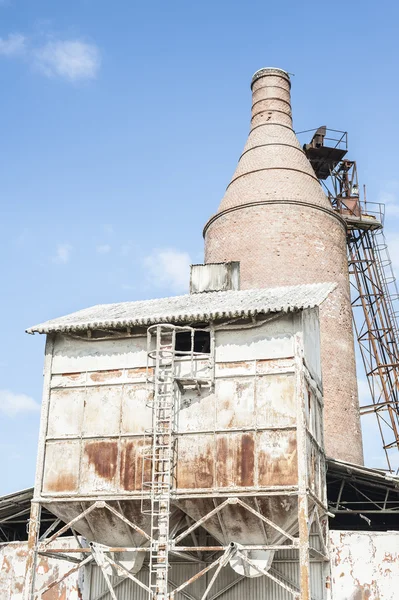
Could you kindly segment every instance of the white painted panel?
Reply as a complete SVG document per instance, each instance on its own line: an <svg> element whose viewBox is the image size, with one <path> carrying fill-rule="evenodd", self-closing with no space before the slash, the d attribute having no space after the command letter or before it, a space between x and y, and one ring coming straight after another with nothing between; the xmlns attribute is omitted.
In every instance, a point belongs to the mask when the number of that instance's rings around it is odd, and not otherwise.
<svg viewBox="0 0 399 600"><path fill-rule="evenodd" d="M65 440L58 442L47 442L45 452L45 462L43 488L43 492L61 493L75 491L78 489L79 466L80 450L80 441Z"/></svg>
<svg viewBox="0 0 399 600"><path fill-rule="evenodd" d="M255 378L247 377L241 377L236 379L224 379L216 381L216 389L217 429L223 429L237 427L248 427L255 424Z"/></svg>
<svg viewBox="0 0 399 600"><path fill-rule="evenodd" d="M381 600L397 600L399 592L399 532L376 532L330 531L330 546L332 554L331 566L332 570L332 584L333 600L352 600L356 599Z"/></svg>
<svg viewBox="0 0 399 600"><path fill-rule="evenodd" d="M121 406L122 400L123 386L100 386L98 387L93 387L87 392L84 413L83 429L84 435L97 436L115 435L119 434L120 428Z"/></svg>
<svg viewBox="0 0 399 600"><path fill-rule="evenodd" d="M296 421L295 378L293 374L288 373L279 375L269 375L259 376L256 381L257 426L272 426L279 427L295 425Z"/></svg>
<svg viewBox="0 0 399 600"><path fill-rule="evenodd" d="M52 390L50 398L50 403L48 427L47 435L51 437L62 437L70 435L80 435L82 429L83 413L85 397L85 389L70 390L66 389L60 389L58 390Z"/></svg>
<svg viewBox="0 0 399 600"><path fill-rule="evenodd" d="M152 409L147 405L153 395L151 386L143 384L135 384L137 385L125 386L124 393L122 399L122 408L121 433L142 433L147 429L151 428L152 420Z"/></svg>
<svg viewBox="0 0 399 600"><path fill-rule="evenodd" d="M262 326L248 329L217 331L215 336L216 348L216 362L243 361L257 359L284 358L294 356L294 349L293 334L295 333L296 325L296 320L293 315L287 315Z"/></svg>
<svg viewBox="0 0 399 600"><path fill-rule="evenodd" d="M146 350L147 341L145 336L136 338L113 340L91 341L84 341L66 336L58 335L55 342L52 370L53 373L76 373L86 371L91 371L141 367L145 367L147 359Z"/></svg>
<svg viewBox="0 0 399 600"><path fill-rule="evenodd" d="M215 428L215 408L216 396L214 393L204 392L199 396L196 391L188 391L181 397L181 406L178 415L178 432L199 431L213 431Z"/></svg>

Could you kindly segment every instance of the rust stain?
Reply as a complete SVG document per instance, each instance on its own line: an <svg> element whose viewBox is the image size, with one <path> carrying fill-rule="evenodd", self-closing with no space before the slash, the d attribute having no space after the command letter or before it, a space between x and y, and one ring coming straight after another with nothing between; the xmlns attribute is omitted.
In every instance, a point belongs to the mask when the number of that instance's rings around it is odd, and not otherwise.
<svg viewBox="0 0 399 600"><path fill-rule="evenodd" d="M95 382L102 382L107 381L111 379L118 378L122 376L122 370L118 370L116 369L114 370L101 371L95 372L90 374L90 379Z"/></svg>
<svg viewBox="0 0 399 600"><path fill-rule="evenodd" d="M186 489L199 488L212 488L214 484L213 470L214 468L213 444L206 441L203 435L202 439L198 440L195 446L191 440L179 439L177 474L177 487Z"/></svg>
<svg viewBox="0 0 399 600"><path fill-rule="evenodd" d="M297 453L297 447L296 436L294 432L284 433L284 439L281 435L270 436L267 440L267 446L262 448L259 453L258 460L259 482L259 486L280 485L295 485L298 480ZM286 450L282 450L284 446L288 446Z"/></svg>
<svg viewBox="0 0 399 600"><path fill-rule="evenodd" d="M63 492L72 491L76 490L77 486L77 475L74 473L62 473L60 468L59 475L52 479L46 481L45 487L47 491L58 492Z"/></svg>
<svg viewBox="0 0 399 600"><path fill-rule="evenodd" d="M241 368L248 369L248 371L251 367L251 363L246 361L237 361L235 362L218 363L218 368L221 369L232 369Z"/></svg>
<svg viewBox="0 0 399 600"><path fill-rule="evenodd" d="M143 453L145 444L143 440L132 441L130 440L122 443L121 448L120 473L121 488L127 491L142 490L142 478L145 481L150 481L151 477L151 462L143 459ZM143 475L143 463L145 471ZM148 447L148 452L151 450Z"/></svg>
<svg viewBox="0 0 399 600"><path fill-rule="evenodd" d="M255 462L254 447L254 439L252 433L246 433L235 435L218 435L216 445L217 456L216 469L217 487L249 487L254 485L254 466Z"/></svg>
<svg viewBox="0 0 399 600"><path fill-rule="evenodd" d="M396 561L396 557L393 556L392 553L386 552L383 559L382 558L382 562L387 562L392 563Z"/></svg>
<svg viewBox="0 0 399 600"><path fill-rule="evenodd" d="M239 485L246 487L254 486L254 466L255 462L254 447L255 447L253 435L249 433L241 435L240 462L240 481Z"/></svg>
<svg viewBox="0 0 399 600"><path fill-rule="evenodd" d="M217 454L216 475L217 483L218 487L229 487L230 482L229 479L229 459L230 455L229 450L229 445L227 436L218 435L217 438Z"/></svg>
<svg viewBox="0 0 399 600"><path fill-rule="evenodd" d="M39 571L40 568L43 569L42 573L48 573L50 569L49 565L47 560L42 557L38 562L37 567Z"/></svg>
<svg viewBox="0 0 399 600"><path fill-rule="evenodd" d="M10 563L6 557L4 557L2 567L2 571L5 571L7 573L10 571L11 567Z"/></svg>
<svg viewBox="0 0 399 600"><path fill-rule="evenodd" d="M136 368L128 369L127 374L129 379L130 378L141 378L146 376L147 372L147 371L146 367L138 367ZM154 369L152 368L148 368L148 374L150 375L153 373Z"/></svg>
<svg viewBox="0 0 399 600"><path fill-rule="evenodd" d="M136 489L135 484L136 466L135 464L136 460L136 456L135 443L131 441L125 443L121 450L120 473L120 477L121 485L124 490L130 491Z"/></svg>
<svg viewBox="0 0 399 600"><path fill-rule="evenodd" d="M256 372L261 374L262 373L270 371L271 367L281 368L282 366L287 367L292 366L295 357L288 357L282 360L280 359L276 360L275 358L265 359L256 359Z"/></svg>
<svg viewBox="0 0 399 600"><path fill-rule="evenodd" d="M116 472L118 447L117 442L99 441L92 441L86 443L84 451L88 458L89 463L93 466L97 475L105 479L110 480L114 478Z"/></svg>
<svg viewBox="0 0 399 600"><path fill-rule="evenodd" d="M79 372L75 372L71 373L62 373L62 377L66 377L66 378L74 380L78 379L81 375L81 373Z"/></svg>
<svg viewBox="0 0 399 600"><path fill-rule="evenodd" d="M43 594L43 600L67 600L67 596L66 595L67 591L66 587L63 583L61 588L61 590L59 585L55 586Z"/></svg>

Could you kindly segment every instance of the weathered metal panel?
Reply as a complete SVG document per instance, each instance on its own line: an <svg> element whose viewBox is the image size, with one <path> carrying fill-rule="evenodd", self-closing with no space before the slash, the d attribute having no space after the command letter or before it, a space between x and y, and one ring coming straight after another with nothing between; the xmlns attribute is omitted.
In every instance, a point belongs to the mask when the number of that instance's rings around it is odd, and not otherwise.
<svg viewBox="0 0 399 600"><path fill-rule="evenodd" d="M332 577L332 600L397 600L399 587L399 532L365 532L343 531L330 531L330 538Z"/></svg>
<svg viewBox="0 0 399 600"><path fill-rule="evenodd" d="M72 374L90 371L111 370L125 368L145 367L146 363L146 336L136 338L111 340L103 340L99 342L81 340L61 335L57 335L55 342L52 370L52 374L60 374L67 373Z"/></svg>
<svg viewBox="0 0 399 600"><path fill-rule="evenodd" d="M255 414L255 378L239 377L241 378L233 378L218 380L216 388L216 395L217 399L216 406L217 410L216 425L216 429L228 429L238 427L245 427L254 426Z"/></svg>
<svg viewBox="0 0 399 600"><path fill-rule="evenodd" d="M77 492L79 485L79 471L80 451L81 445L79 441L75 440L67 440L60 442L47 442L46 446L44 472L43 493L52 493L56 494L68 492Z"/></svg>
<svg viewBox="0 0 399 600"><path fill-rule="evenodd" d="M256 420L258 427L265 426L283 427L295 425L296 421L297 410L295 392L295 378L293 374L289 373L278 375L265 375L256 379Z"/></svg>
<svg viewBox="0 0 399 600"><path fill-rule="evenodd" d="M191 436L181 436L178 441L177 488L188 489L223 488L233 490L241 487L248 488L255 486L289 486L297 484L298 478L296 435L295 431L278 431L220 433L215 435L211 434L196 434L194 445Z"/></svg>
<svg viewBox="0 0 399 600"><path fill-rule="evenodd" d="M320 345L320 333L319 312L318 308L314 309L309 309L302 311L303 336L304 354L305 360L308 368L318 384L320 384L322 375L321 370Z"/></svg>
<svg viewBox="0 0 399 600"><path fill-rule="evenodd" d="M83 441L83 448L81 468L80 491L84 494L95 492L103 492L114 493L119 489L117 468L118 464L118 455L119 447L118 440L114 439L107 439L97 438Z"/></svg>
<svg viewBox="0 0 399 600"><path fill-rule="evenodd" d="M27 551L27 542L14 542L6 544L0 544L0 600L23 600ZM71 569L71 563L40 556L38 562L36 577L36 590L44 587L61 577ZM82 574L76 573L70 576L43 596L43 600L82 600ZM77 547L75 539L64 538L59 541L59 547L64 548Z"/></svg>
<svg viewBox="0 0 399 600"><path fill-rule="evenodd" d="M80 435L82 430L83 414L85 403L85 389L80 389L74 390L72 394L68 389L52 390L50 397L50 404L47 435L50 437L65 437L69 435Z"/></svg>
<svg viewBox="0 0 399 600"><path fill-rule="evenodd" d="M286 486L298 484L297 442L296 437L296 432L290 431L278 431L266 431L259 434L259 452L258 461L259 477L258 484L261 486Z"/></svg>
<svg viewBox="0 0 399 600"><path fill-rule="evenodd" d="M152 391L149 385L143 384L137 384L125 387L122 397L121 434L136 433L142 433L151 428L151 418L152 416L151 409L148 404L152 396Z"/></svg>
<svg viewBox="0 0 399 600"><path fill-rule="evenodd" d="M239 262L229 262L227 263L199 264L191 265L190 282L190 293L209 292L216 291L239 290L240 285L240 266Z"/></svg>
<svg viewBox="0 0 399 600"><path fill-rule="evenodd" d="M298 314L289 314L267 324L263 327L244 329L237 331L226 330L218 331L216 337L216 362L228 362L247 361L257 359L263 359L284 358L294 356L294 348L293 335L298 329Z"/></svg>
<svg viewBox="0 0 399 600"><path fill-rule="evenodd" d="M85 400L83 426L83 434L87 436L95 436L100 437L118 435L120 430L121 408L121 399L123 391L120 386L100 386L92 388L86 395Z"/></svg>

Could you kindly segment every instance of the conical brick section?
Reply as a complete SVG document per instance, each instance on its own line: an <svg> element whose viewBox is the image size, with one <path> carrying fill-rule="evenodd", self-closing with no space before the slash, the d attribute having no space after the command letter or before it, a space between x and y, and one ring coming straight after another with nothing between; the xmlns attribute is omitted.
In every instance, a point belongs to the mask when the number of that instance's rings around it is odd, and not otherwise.
<svg viewBox="0 0 399 600"><path fill-rule="evenodd" d="M253 97L251 127L250 133L234 174L219 208L218 213L228 209L264 200L304 200L330 209L330 205L311 166L304 153L292 127L289 77L285 72L277 69L263 69L254 76L252 86Z"/></svg>
<svg viewBox="0 0 399 600"><path fill-rule="evenodd" d="M347 461L361 464L363 460L359 411L346 244L346 225L333 210L292 129L290 86L289 74L279 69L269 68L257 71L252 80L252 113L250 133L243 152L217 212L205 226L205 259L206 263L240 261L240 277L242 289L259 288L310 283L336 282L336 289L320 308L321 346L325 410L325 444L327 455Z"/></svg>

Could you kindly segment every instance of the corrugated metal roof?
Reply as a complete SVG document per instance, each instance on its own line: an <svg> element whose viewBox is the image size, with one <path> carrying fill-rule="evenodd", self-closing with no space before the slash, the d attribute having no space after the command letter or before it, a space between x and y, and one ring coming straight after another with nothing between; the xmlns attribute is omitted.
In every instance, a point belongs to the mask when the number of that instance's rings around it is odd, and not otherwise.
<svg viewBox="0 0 399 600"><path fill-rule="evenodd" d="M148 325L161 322L178 323L213 320L223 318L247 317L275 312L288 312L319 306L334 288L336 284L328 283L236 291L210 292L141 301L99 305L76 312L29 328L26 333L70 332L89 329L116 328Z"/></svg>

